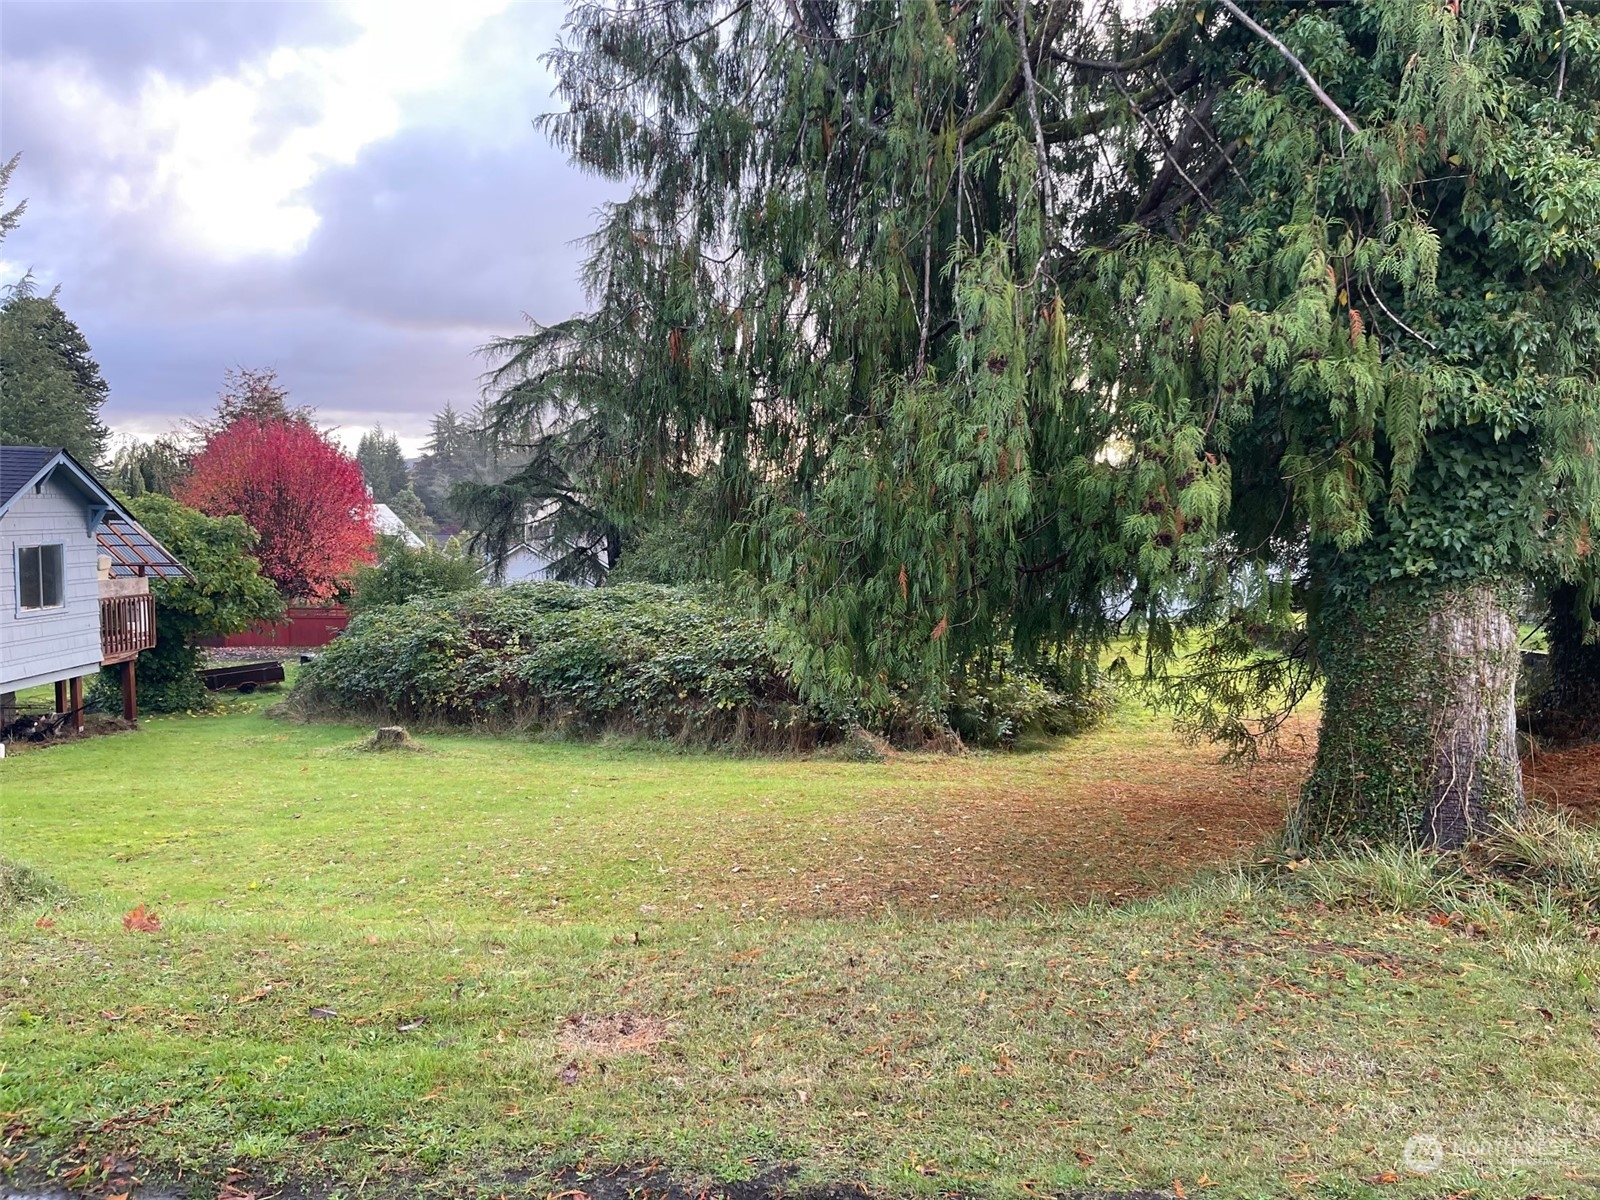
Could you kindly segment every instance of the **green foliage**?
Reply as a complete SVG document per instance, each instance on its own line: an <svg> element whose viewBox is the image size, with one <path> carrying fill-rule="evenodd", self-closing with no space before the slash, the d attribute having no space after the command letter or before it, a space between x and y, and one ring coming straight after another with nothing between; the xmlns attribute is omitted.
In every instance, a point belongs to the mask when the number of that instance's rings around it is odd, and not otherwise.
<svg viewBox="0 0 1600 1200"><path fill-rule="evenodd" d="M26 208L26 199L8 210L0 206L0 242L17 227ZM18 152L0 166L0 205L3 205L4 197L21 156Z"/></svg>
<svg viewBox="0 0 1600 1200"><path fill-rule="evenodd" d="M112 456L104 481L116 491L132 496L154 493L170 496L190 471L192 454L176 437L157 437L147 442L134 438L119 446Z"/></svg>
<svg viewBox="0 0 1600 1200"><path fill-rule="evenodd" d="M398 439L395 435L385 433L380 424L361 436L356 453L356 460L360 464L363 476L375 502L388 504L399 492L411 488L409 474Z"/></svg>
<svg viewBox="0 0 1600 1200"><path fill-rule="evenodd" d="M436 524L427 512L421 499L413 486L409 483L387 501L392 510L405 524L414 533L425 540L431 537L436 529Z"/></svg>
<svg viewBox="0 0 1600 1200"><path fill-rule="evenodd" d="M429 516L444 527L452 529L460 527L464 516L451 497L455 487L466 483L488 484L504 477L521 458L514 446L499 444L491 429L492 422L483 410L465 416L448 403L432 418L429 438L411 476L413 485Z"/></svg>
<svg viewBox="0 0 1600 1200"><path fill-rule="evenodd" d="M40 296L26 279L11 289L0 309L0 434L5 443L64 447L88 467L95 467L104 452L108 433L99 416L109 391L82 333L57 304L56 292Z"/></svg>
<svg viewBox="0 0 1600 1200"><path fill-rule="evenodd" d="M295 694L305 705L390 713L399 719L462 722L488 720L584 735L609 730L697 741L752 740L763 744L808 743L818 735L818 717L802 705L773 655L769 630L762 619L736 610L707 593L679 592L639 584L594 590L551 582L421 598L396 607L369 608L298 677Z"/></svg>
<svg viewBox="0 0 1600 1200"><path fill-rule="evenodd" d="M333 710L446 723L490 722L584 736L608 730L698 742L748 744L763 748L811 746L858 724L912 746L935 745L951 726L977 745L1007 745L1027 731L1074 732L1090 725L1105 708L1101 693L1047 685L1018 667L970 678L949 711L930 714L904 705L871 711L853 706L853 696L804 700L779 653L782 640L769 620L713 590L626 584L591 590L555 582L419 596L399 605L357 601L358 612L347 631L299 674L295 703L307 712Z"/></svg>
<svg viewBox="0 0 1600 1200"><path fill-rule="evenodd" d="M274 620L282 613L282 601L250 552L257 538L241 517L209 517L166 496L151 493L127 500L129 512L193 574L193 579L151 581L156 601L157 644L139 655L136 666L141 708L154 712L177 711L207 706L210 698L196 675L202 653L194 644L197 639L239 632L259 622ZM103 672L104 682L114 687L115 671Z"/></svg>
<svg viewBox="0 0 1600 1200"><path fill-rule="evenodd" d="M1108 681L1097 679L1089 683L1053 679L1013 662L1003 667L963 678L951 689L948 712L949 725L969 745L1010 747L1027 732L1057 735L1081 733L1101 722L1110 710L1113 697Z"/></svg>
<svg viewBox="0 0 1600 1200"><path fill-rule="evenodd" d="M716 576L718 568L712 551L719 538L719 522L714 510L718 500L709 481L700 480L677 489L675 500L671 508L635 521L622 538L619 556L607 576L612 583L645 582L672 585L688 585L708 582Z"/></svg>
<svg viewBox="0 0 1600 1200"><path fill-rule="evenodd" d="M579 164L629 186L590 241L591 314L517 339L543 396L605 431L590 478L601 507L624 525L670 510L687 474L712 487L717 571L747 584L779 616L801 694L938 710L965 668L1001 643L1086 663L1118 632L1142 637L1150 679L1169 677L1199 632L1221 628L1204 672L1173 693L1203 729L1237 736L1275 718L1246 719L1251 706L1303 693L1313 661L1292 647L1297 620L1324 595L1395 579L1420 592L1539 574L1594 588L1600 480L1600 48L1590 6L1499 0L1455 4L1205 5L1166 0L1129 17L1057 5L847 3L791 9L702 0L681 7L579 5L552 63L568 107L545 126ZM510 420L528 407L508 391L495 405ZM1263 570L1274 586L1238 586Z"/></svg>
<svg viewBox="0 0 1600 1200"><path fill-rule="evenodd" d="M400 604L417 597L449 595L475 587L481 581L478 561L453 544L442 549L428 545L412 548L400 537L380 535L378 539L378 559L377 564L358 568L349 605L353 614L384 606Z"/></svg>

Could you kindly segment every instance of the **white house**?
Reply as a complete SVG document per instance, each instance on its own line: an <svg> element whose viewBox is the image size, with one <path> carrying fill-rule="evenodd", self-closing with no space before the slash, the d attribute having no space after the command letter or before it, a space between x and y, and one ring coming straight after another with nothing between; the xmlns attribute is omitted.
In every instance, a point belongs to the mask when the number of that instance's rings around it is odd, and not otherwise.
<svg viewBox="0 0 1600 1200"><path fill-rule="evenodd" d="M188 573L121 506L92 474L62 449L0 445L0 712L15 709L15 692L44 684L56 684L56 711L72 713L81 728L82 678L107 665L122 664L124 713L131 719L137 713L133 659L155 642L155 613L148 579L180 577Z"/></svg>
<svg viewBox="0 0 1600 1200"><path fill-rule="evenodd" d="M503 585L532 581L542 581L550 578L550 568L556 556L552 551L535 547L525 542L513 547L493 566L493 577Z"/></svg>

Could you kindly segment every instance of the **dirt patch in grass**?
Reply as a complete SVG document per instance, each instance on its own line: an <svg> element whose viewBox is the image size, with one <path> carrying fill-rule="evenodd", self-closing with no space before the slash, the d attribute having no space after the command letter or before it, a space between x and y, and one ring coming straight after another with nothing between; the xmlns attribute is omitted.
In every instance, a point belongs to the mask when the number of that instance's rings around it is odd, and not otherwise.
<svg viewBox="0 0 1600 1200"><path fill-rule="evenodd" d="M877 797L869 807L830 818L805 860L780 848L733 867L722 880L707 881L715 898L747 909L844 916L892 908L958 915L1094 900L1122 901L1154 894L1205 869L1249 859L1279 830L1315 755L1315 716L1293 719L1276 755L1253 765L1221 763L1216 747L1186 745L1166 731L1133 741L1066 743L1063 750L1018 757L999 772L992 758L978 759L968 768L969 781L947 760L896 759L896 773L935 777L942 786Z"/></svg>
<svg viewBox="0 0 1600 1200"><path fill-rule="evenodd" d="M561 1047L568 1053L599 1057L648 1052L666 1038L666 1024L660 1018L632 1012L594 1015L579 1014L568 1017L563 1023L558 1038Z"/></svg>
<svg viewBox="0 0 1600 1200"><path fill-rule="evenodd" d="M1585 823L1600 823L1600 743L1543 752L1524 758L1523 767L1525 787L1530 799L1566 813Z"/></svg>

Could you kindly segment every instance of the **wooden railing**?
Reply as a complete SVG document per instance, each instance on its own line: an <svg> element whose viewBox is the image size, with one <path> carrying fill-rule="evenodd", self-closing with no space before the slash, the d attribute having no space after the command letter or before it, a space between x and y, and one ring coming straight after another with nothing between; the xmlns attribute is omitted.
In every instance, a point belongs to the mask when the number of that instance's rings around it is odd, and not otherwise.
<svg viewBox="0 0 1600 1200"><path fill-rule="evenodd" d="M155 646L156 632L154 596L146 593L104 597L100 598L100 621L103 665L108 665L133 659L141 650Z"/></svg>

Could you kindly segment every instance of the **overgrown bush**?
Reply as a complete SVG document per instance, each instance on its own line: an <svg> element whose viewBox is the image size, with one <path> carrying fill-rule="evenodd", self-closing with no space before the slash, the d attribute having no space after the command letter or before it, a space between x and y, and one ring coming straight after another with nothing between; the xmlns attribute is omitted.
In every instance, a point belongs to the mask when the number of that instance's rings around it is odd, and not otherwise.
<svg viewBox="0 0 1600 1200"><path fill-rule="evenodd" d="M809 745L830 735L824 724L803 704L773 655L765 623L703 592L636 585L589 589L552 582L416 598L402 605L372 609L354 617L348 631L299 674L293 703L311 711L323 707L387 715L410 721L494 723L584 735L608 730L701 742Z"/></svg>
<svg viewBox="0 0 1600 1200"><path fill-rule="evenodd" d="M456 544L441 549L428 546L414 547L407 545L403 538L385 535L379 537L378 563L357 569L349 607L354 614L387 605L399 604L420 596L440 596L472 589L480 583L478 563Z"/></svg>
<svg viewBox="0 0 1600 1200"><path fill-rule="evenodd" d="M196 644L199 639L239 632L258 622L271 621L282 613L282 601L252 554L258 538L241 517L209 517L164 495L146 494L127 501L130 513L192 573L190 578L151 581L156 603L157 645L138 654L137 673L140 708L151 713L208 707L212 699L196 673L203 657ZM91 704L115 712L120 704L116 668L106 668L91 689Z"/></svg>
<svg viewBox="0 0 1600 1200"><path fill-rule="evenodd" d="M1099 723L1110 712L1112 699L1108 682L1098 675L1076 679L1056 675L1047 668L1026 669L1013 663L969 677L953 686L948 716L951 727L966 743L987 746L1011 746L1026 732L1056 735L1081 733Z"/></svg>
<svg viewBox="0 0 1600 1200"><path fill-rule="evenodd" d="M611 731L695 742L802 748L836 740L856 724L920 747L942 744L927 734L931 721L893 713L870 718L803 700L775 651L774 629L748 606L729 601L712 590L628 584L589 589L554 582L431 596L359 612L345 633L301 671L289 707L302 713L341 712L414 723L479 723L582 735ZM1010 672L996 685L963 688L949 715L967 742L989 745L1010 743L1025 730L1063 731L1082 727L1088 707L1020 672Z"/></svg>

